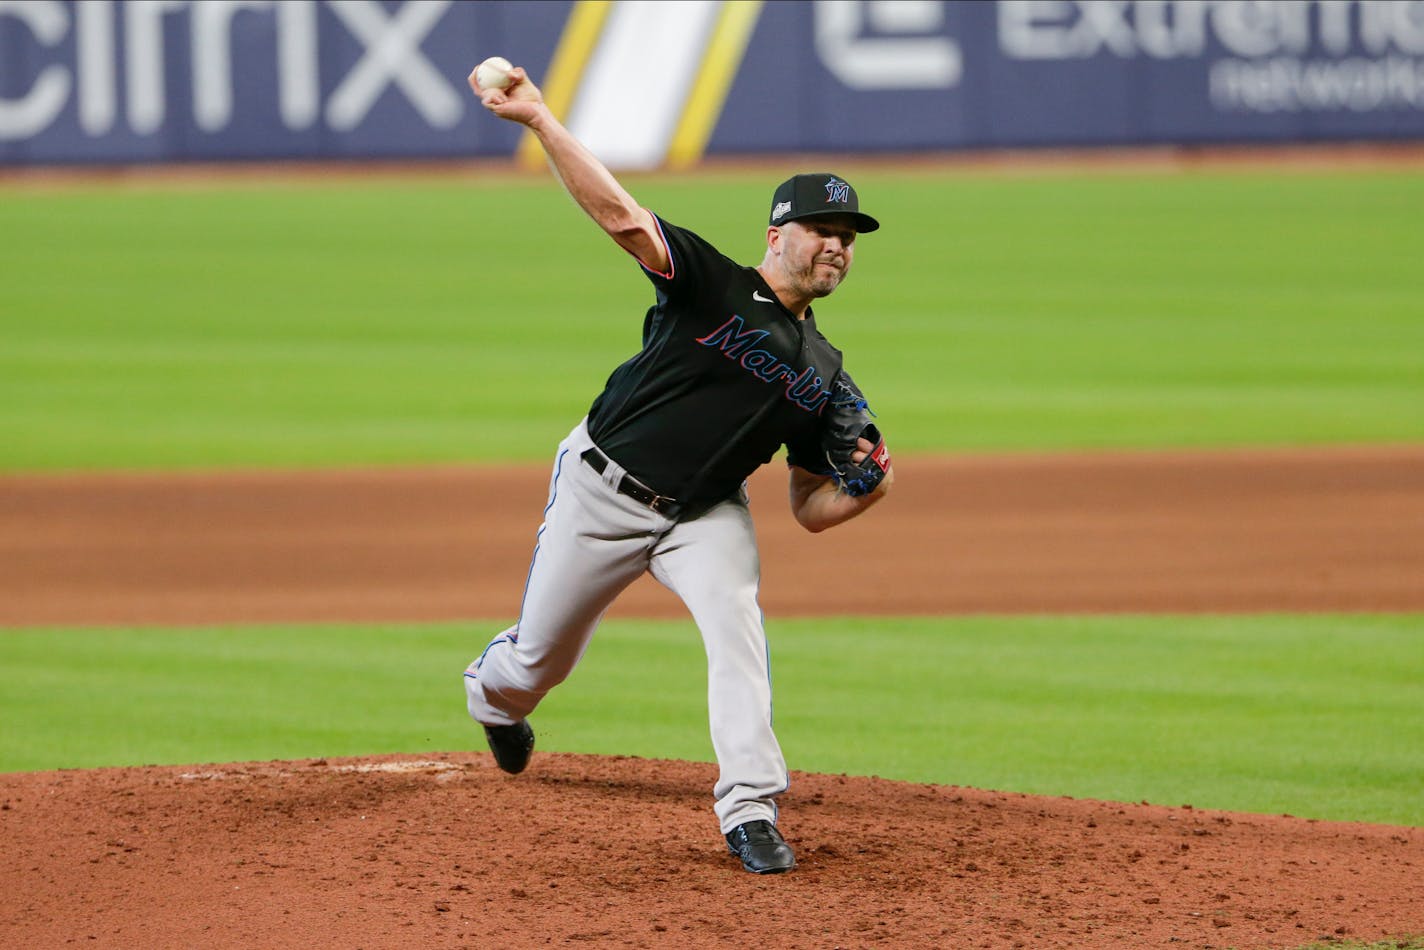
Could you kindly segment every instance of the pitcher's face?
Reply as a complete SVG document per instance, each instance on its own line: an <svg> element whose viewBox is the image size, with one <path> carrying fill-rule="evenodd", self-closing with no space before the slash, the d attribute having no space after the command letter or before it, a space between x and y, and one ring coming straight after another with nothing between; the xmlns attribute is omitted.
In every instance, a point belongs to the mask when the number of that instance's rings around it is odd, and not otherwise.
<svg viewBox="0 0 1424 950"><path fill-rule="evenodd" d="M793 289L806 297L821 298L833 292L849 271L853 260L856 233L851 217L838 215L826 215L792 221L773 230L779 234L773 238L773 249L777 251L782 271Z"/></svg>

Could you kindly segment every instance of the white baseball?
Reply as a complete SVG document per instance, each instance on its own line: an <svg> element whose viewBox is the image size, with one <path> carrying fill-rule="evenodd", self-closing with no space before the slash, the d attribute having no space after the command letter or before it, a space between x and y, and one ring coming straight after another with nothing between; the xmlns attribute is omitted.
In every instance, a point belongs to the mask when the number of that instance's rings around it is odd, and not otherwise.
<svg viewBox="0 0 1424 950"><path fill-rule="evenodd" d="M486 59L477 66L475 74L477 82L481 89L506 89L511 83L510 71L513 67L509 60L499 56L495 56Z"/></svg>

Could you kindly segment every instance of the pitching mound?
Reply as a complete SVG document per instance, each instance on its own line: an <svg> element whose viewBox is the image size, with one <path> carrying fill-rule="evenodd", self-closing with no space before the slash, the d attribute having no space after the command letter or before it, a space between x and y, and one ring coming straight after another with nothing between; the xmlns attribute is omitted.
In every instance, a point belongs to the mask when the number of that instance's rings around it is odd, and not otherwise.
<svg viewBox="0 0 1424 950"><path fill-rule="evenodd" d="M0 775L0 823L7 853L0 875L0 944L19 947L97 946L392 947L909 947L1288 947L1344 935L1361 938L1417 932L1424 923L1424 830L1017 795L866 779L796 774L785 800L784 826L801 864L792 874L761 878L741 872L718 837L709 811L712 765L538 753L528 773L506 777L482 754Z"/></svg>

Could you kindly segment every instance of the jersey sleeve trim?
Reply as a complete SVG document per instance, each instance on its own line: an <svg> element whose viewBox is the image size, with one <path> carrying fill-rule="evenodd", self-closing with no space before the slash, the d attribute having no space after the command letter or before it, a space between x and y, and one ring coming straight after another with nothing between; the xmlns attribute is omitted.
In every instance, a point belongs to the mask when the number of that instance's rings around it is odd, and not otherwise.
<svg viewBox="0 0 1424 950"><path fill-rule="evenodd" d="M635 257L641 267L648 273L666 280L673 280L676 270L676 265L671 247L663 231L663 222L656 214L652 214L654 220L657 227L659 239L661 240L665 250L669 264L667 273L663 273L653 269L640 259Z"/></svg>

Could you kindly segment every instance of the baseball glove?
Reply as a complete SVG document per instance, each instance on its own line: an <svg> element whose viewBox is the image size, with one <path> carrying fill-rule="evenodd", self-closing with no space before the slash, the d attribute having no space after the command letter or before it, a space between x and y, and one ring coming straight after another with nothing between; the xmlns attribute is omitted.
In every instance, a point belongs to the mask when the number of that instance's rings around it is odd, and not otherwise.
<svg viewBox="0 0 1424 950"><path fill-rule="evenodd" d="M881 433L872 421L873 415L865 398L848 374L842 369L834 379L831 398L827 406L822 438L822 447L832 475L840 489L849 495L857 497L871 493L884 478L891 464L890 454ZM852 460L853 453L857 452L859 438L866 438L874 447L859 464Z"/></svg>

